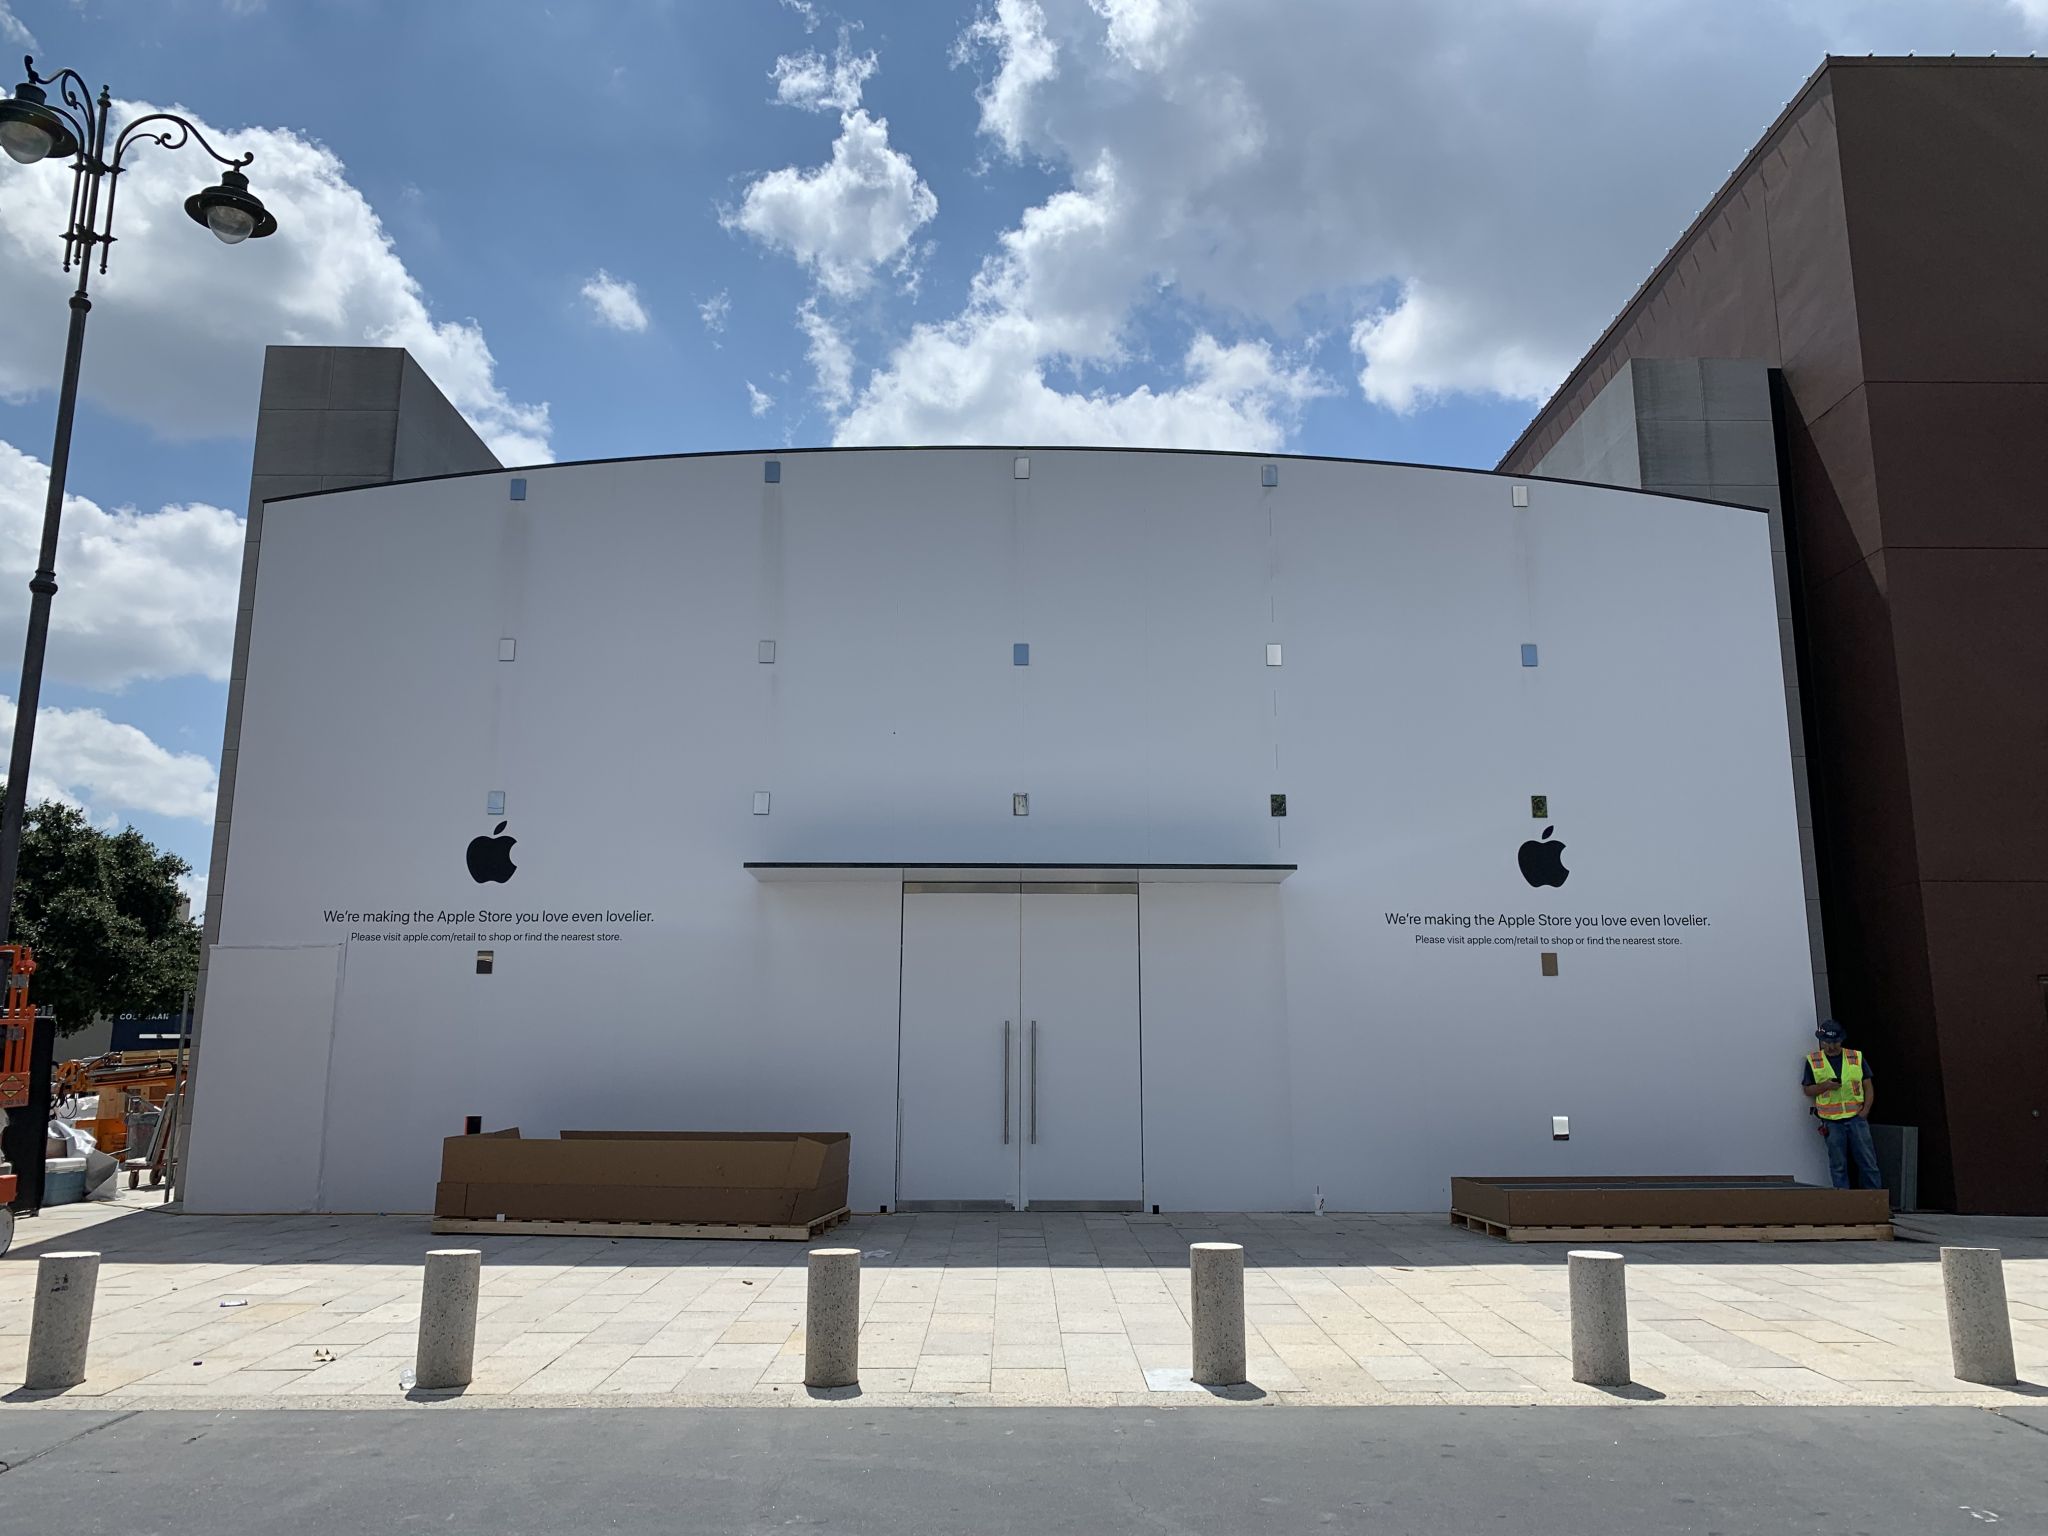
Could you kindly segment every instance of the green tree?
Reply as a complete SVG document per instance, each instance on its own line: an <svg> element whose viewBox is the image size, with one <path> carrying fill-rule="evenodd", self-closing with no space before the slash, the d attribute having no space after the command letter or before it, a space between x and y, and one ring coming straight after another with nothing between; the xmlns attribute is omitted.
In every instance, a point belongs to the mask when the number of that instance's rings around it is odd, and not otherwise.
<svg viewBox="0 0 2048 1536"><path fill-rule="evenodd" d="M93 827L77 809L47 801L29 808L25 823L14 908L13 935L32 946L37 968L31 984L31 999L55 1009L60 1034L73 1033L98 1016L122 1013L177 1012L196 979L201 938L197 924L182 916L179 878L192 872L186 860L160 850L132 826L113 835Z"/></svg>

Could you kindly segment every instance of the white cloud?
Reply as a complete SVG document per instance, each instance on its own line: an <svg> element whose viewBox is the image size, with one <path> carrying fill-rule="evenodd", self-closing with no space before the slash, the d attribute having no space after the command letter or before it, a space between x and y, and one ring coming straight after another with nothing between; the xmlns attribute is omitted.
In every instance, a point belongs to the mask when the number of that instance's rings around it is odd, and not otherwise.
<svg viewBox="0 0 2048 1536"><path fill-rule="evenodd" d="M809 0L780 0L781 4L800 18L807 33L815 31L821 22L816 6Z"/></svg>
<svg viewBox="0 0 2048 1536"><path fill-rule="evenodd" d="M614 277L601 268L581 286L581 295L589 304L598 324L627 334L647 331L649 317L639 297L635 283Z"/></svg>
<svg viewBox="0 0 2048 1536"><path fill-rule="evenodd" d="M844 31L830 61L815 50L777 58L769 76L776 86L776 102L806 110L850 112L860 105L865 84L879 66L875 53L853 54Z"/></svg>
<svg viewBox="0 0 2048 1536"><path fill-rule="evenodd" d="M724 331L731 307L729 291L722 289L698 306L701 321L707 330L715 334Z"/></svg>
<svg viewBox="0 0 2048 1536"><path fill-rule="evenodd" d="M829 382L820 368L819 396L837 416L834 440L841 443L1018 442L1268 449L1284 444L1306 402L1332 390L1306 360L1285 355L1263 340L1226 345L1198 329L1184 352L1177 381L1123 390L1062 388L1050 378L1062 364L1069 373L1118 368L1134 361L1127 339L1133 307L1146 278L1142 232L1132 226L1138 204L1113 158L1106 154L1071 186L1028 211L975 276L968 307L950 321L916 326L854 400L850 349L822 352L834 371ZM820 363L814 312L799 320L813 335L812 364Z"/></svg>
<svg viewBox="0 0 2048 1536"><path fill-rule="evenodd" d="M1193 18L1192 0L1089 0L1090 7L1106 22L1106 44L1110 53L1135 69L1144 70L1164 69L1188 30Z"/></svg>
<svg viewBox="0 0 2048 1536"><path fill-rule="evenodd" d="M1363 403L1402 412L1461 393L1535 401L1554 386L1824 54L1905 51L2026 49L2020 11L2048 12L2048 0L1758 0L1737 28L1715 11L1629 0L1498 0L1460 4L1301 0L1281 26L1265 0L995 0L958 39L955 62L983 61L980 132L993 149L1065 179L999 237L956 314L901 336L834 419L840 441L1086 438L1271 445L1324 383L1308 363L1315 331L1347 333ZM1180 368L1146 379L1150 359L1186 351ZM1212 337L1263 339L1265 353L1224 347Z"/></svg>
<svg viewBox="0 0 2048 1536"><path fill-rule="evenodd" d="M2048 0L2007 0L2026 25L2035 30L2048 33Z"/></svg>
<svg viewBox="0 0 2048 1536"><path fill-rule="evenodd" d="M827 409L837 413L852 401L854 357L850 346L832 322L820 313L814 300L808 300L798 309L798 324L808 340L807 357L814 374L814 391Z"/></svg>
<svg viewBox="0 0 2048 1536"><path fill-rule="evenodd" d="M136 811L209 823L214 817L217 776L211 763L202 755L170 752L136 727L110 720L98 710L44 707L38 711L29 792L32 801L53 800L78 807L94 819ZM0 695L0 745L10 745L16 711L14 699Z"/></svg>
<svg viewBox="0 0 2048 1536"><path fill-rule="evenodd" d="M243 520L230 510L201 504L174 504L148 514L129 507L108 510L78 495L67 495L57 571L60 590L52 605L48 669L53 676L84 687L116 691L135 681L194 675L225 681L229 673L243 542ZM10 574L0 585L0 634L19 638L29 601L22 575L35 569L48 479L47 465L0 441L0 569Z"/></svg>
<svg viewBox="0 0 2048 1536"><path fill-rule="evenodd" d="M1558 381L1556 359L1533 354L1512 335L1489 332L1470 307L1442 303L1419 283L1409 283L1393 307L1379 309L1355 323L1350 344L1363 363L1358 382L1367 400L1403 415L1452 393L1486 394L1541 403Z"/></svg>
<svg viewBox="0 0 2048 1536"><path fill-rule="evenodd" d="M1027 122L1038 88L1057 77L1059 47L1047 33L1046 17L1037 0L998 0L968 27L954 47L954 64L969 63L985 51L996 54L997 72L976 94L981 108L981 131L993 135L1012 158L1021 154L1027 135Z"/></svg>
<svg viewBox="0 0 2048 1536"><path fill-rule="evenodd" d="M830 163L808 171L788 166L765 175L748 185L740 208L721 213L721 222L789 254L812 271L822 289L838 298L854 296L869 287L875 268L904 254L917 230L936 216L939 201L905 154L889 146L887 119L873 119L864 109L844 113Z"/></svg>
<svg viewBox="0 0 2048 1536"><path fill-rule="evenodd" d="M775 397L759 389L750 381L743 381L748 395L750 414L756 418L764 417L775 405Z"/></svg>
<svg viewBox="0 0 2048 1536"><path fill-rule="evenodd" d="M1061 390L1048 383L1041 338L1015 315L993 313L915 329L838 424L834 441L843 444L958 442L1150 446L1219 449L1272 449L1284 443L1302 404L1331 388L1311 367L1277 354L1266 342L1249 341L1227 346L1199 332L1182 360L1181 382L1169 387L1140 386L1122 393Z"/></svg>
<svg viewBox="0 0 2048 1536"><path fill-rule="evenodd" d="M19 46L32 51L40 46L29 28L14 15L8 0L0 0L0 38L10 47Z"/></svg>
<svg viewBox="0 0 2048 1536"><path fill-rule="evenodd" d="M131 152L123 176L110 272L93 280L94 307L82 388L97 403L170 436L246 436L251 432L265 344L403 345L508 464L550 458L548 407L515 400L498 381L495 360L475 320L437 320L376 215L331 151L288 130L216 127L202 121L199 128L224 153L255 152L251 184L279 219L277 235L227 249L185 217L182 201L219 170L194 148L170 152L146 145ZM0 221L0 396L16 398L55 387L61 365L71 278L61 272L56 232L63 227L72 179L62 167L10 168ZM155 109L125 101L114 108L117 123Z"/></svg>

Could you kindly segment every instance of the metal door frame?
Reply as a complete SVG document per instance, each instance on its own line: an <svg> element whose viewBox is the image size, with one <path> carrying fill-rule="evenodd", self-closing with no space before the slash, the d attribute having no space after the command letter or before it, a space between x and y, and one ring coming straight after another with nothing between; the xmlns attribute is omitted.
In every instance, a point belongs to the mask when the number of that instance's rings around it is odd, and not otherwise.
<svg viewBox="0 0 2048 1536"><path fill-rule="evenodd" d="M1047 881L905 880L899 892L899 955L896 1136L892 1192L895 1212L916 1213L1015 1212L1142 1212L1144 1208L1144 1118L1143 1081L1144 1055L1142 963L1143 904L1140 885L1134 881ZM1022 901L1018 909L1018 999L1015 1052L1006 1052L1005 1114L1015 1105L1018 1115L1016 1192L1023 1205L1006 1200L903 1200L901 1193L904 1136L903 1049L904 974L907 963L907 899L911 894L1023 894L1132 895L1136 910L1135 952L1138 1056L1139 1195L1135 1201L1029 1201L1024 1171L1029 1141L1024 1118L1036 1104L1027 1109L1023 1070L1015 1071L1015 1092L1008 1087L1013 1064L1024 1062L1029 1025L1022 1015L1024 976Z"/></svg>

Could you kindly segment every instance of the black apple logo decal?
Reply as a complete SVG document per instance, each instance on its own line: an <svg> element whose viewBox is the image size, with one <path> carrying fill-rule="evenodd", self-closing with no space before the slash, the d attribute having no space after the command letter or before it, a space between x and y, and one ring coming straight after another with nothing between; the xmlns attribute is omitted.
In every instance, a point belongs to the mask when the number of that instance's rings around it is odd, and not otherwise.
<svg viewBox="0 0 2048 1536"><path fill-rule="evenodd" d="M511 851L518 839L503 835L507 822L501 821L495 829L497 835L476 837L468 845L466 859L469 874L478 883L506 883L517 869L511 860Z"/></svg>
<svg viewBox="0 0 2048 1536"><path fill-rule="evenodd" d="M1567 844L1549 841L1555 827L1545 827L1541 840L1527 840L1519 847L1518 860L1521 873L1532 887L1562 887L1570 872L1561 864L1561 855Z"/></svg>

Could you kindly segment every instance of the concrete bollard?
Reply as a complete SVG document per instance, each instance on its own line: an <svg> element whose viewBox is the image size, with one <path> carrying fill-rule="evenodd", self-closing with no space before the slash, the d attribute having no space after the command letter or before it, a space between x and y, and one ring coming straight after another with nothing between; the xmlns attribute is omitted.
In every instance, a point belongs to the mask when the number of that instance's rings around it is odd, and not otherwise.
<svg viewBox="0 0 2048 1536"><path fill-rule="evenodd" d="M1571 1251L1568 1255L1569 1292L1573 1377L1579 1383L1609 1387L1626 1385L1630 1381L1625 1262L1620 1254L1602 1251Z"/></svg>
<svg viewBox="0 0 2048 1536"><path fill-rule="evenodd" d="M467 1387L472 1381L481 1266L481 1250L448 1249L428 1251L423 1274L422 1304L416 1356L415 1383L419 1389L443 1390Z"/></svg>
<svg viewBox="0 0 2048 1536"><path fill-rule="evenodd" d="M808 1260L804 1384L811 1388L833 1388L857 1385L860 1300L860 1250L856 1248L825 1248L810 1250Z"/></svg>
<svg viewBox="0 0 2048 1536"><path fill-rule="evenodd" d="M24 1384L30 1390L61 1390L84 1382L100 1256L96 1251L49 1252L39 1257Z"/></svg>
<svg viewBox="0 0 2048 1536"><path fill-rule="evenodd" d="M2000 1249L1943 1247L1940 1254L1954 1375L1960 1380L1987 1385L2012 1385L2018 1380Z"/></svg>
<svg viewBox="0 0 2048 1536"><path fill-rule="evenodd" d="M1192 1321L1192 1381L1200 1385L1223 1386L1242 1384L1247 1376L1243 1248L1235 1243L1207 1242L1190 1244L1190 1282Z"/></svg>

